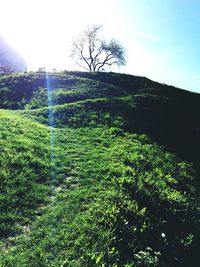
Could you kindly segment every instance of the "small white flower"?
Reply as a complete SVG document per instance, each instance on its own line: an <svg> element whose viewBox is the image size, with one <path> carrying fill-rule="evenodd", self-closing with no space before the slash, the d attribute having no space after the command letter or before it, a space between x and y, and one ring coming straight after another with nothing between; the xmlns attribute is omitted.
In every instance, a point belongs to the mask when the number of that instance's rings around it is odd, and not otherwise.
<svg viewBox="0 0 200 267"><path fill-rule="evenodd" d="M164 239L166 237L165 233L161 233L161 235Z"/></svg>

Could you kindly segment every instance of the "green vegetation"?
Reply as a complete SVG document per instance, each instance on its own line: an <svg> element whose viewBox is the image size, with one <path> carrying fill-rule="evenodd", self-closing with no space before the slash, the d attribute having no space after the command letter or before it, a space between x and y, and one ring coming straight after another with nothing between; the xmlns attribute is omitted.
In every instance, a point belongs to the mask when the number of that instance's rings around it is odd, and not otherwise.
<svg viewBox="0 0 200 267"><path fill-rule="evenodd" d="M141 266L197 266L200 241L200 227L199 182L198 178L200 149L198 126L200 113L199 106L200 100L199 95L157 83L144 78L112 73L69 73L47 74L37 73L5 76L0 79L0 176L1 180L0 225L1 241L0 266L32 267L63 266Z"/></svg>

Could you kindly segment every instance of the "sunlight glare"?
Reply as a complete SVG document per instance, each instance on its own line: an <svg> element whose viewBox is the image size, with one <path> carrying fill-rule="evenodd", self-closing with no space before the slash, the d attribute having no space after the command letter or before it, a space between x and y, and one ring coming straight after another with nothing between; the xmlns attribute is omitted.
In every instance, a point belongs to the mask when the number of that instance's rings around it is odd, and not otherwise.
<svg viewBox="0 0 200 267"><path fill-rule="evenodd" d="M8 0L6 1L0 0L1 8L2 13L0 17L0 25L4 25L0 28L0 32L12 46L16 48L26 59L28 66L28 70L36 70L40 67L44 66L48 69L59 68L70 68L70 61L69 57L72 38L76 35L83 31L86 25L96 23L104 23L106 20L106 13L109 13L109 5L110 1L102 1L102 4L98 8L98 12L91 12L91 8L94 4L95 1L89 0L84 1L76 0L72 1L60 0L20 0L16 1ZM101 10L107 5L107 12Z"/></svg>

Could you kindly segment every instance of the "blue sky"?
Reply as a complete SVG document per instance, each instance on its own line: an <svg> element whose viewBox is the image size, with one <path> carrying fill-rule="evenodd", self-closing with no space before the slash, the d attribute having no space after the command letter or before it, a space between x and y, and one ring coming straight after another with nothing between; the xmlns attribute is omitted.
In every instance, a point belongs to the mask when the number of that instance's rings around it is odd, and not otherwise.
<svg viewBox="0 0 200 267"><path fill-rule="evenodd" d="M139 57L144 55L143 61L144 65L137 69L136 64L134 67L134 51L130 52L131 56L129 57L132 61L131 66L127 66L131 69L133 69L141 75L147 76L158 81L176 85L180 87L187 88L194 91L200 91L200 60L200 1L184 0L170 0L166 1L162 0L147 0L143 1L135 0L125 0L123 4L118 1L120 3L122 15L125 19L128 31L127 36L131 34L132 44L137 43L136 49L139 49ZM137 57L137 64L139 60Z"/></svg>
<svg viewBox="0 0 200 267"><path fill-rule="evenodd" d="M200 92L200 1L192 0L86 0L17 0L0 0L1 9L0 24L0 33L16 48L22 53L27 61L29 70L33 70L43 66L49 66L49 68L64 69L78 69L69 58L72 38L83 31L88 24L103 24L103 29L102 34L107 38L116 38L126 47L127 63L126 67L116 68L112 70L141 76L145 76L156 81L173 85L193 91Z"/></svg>

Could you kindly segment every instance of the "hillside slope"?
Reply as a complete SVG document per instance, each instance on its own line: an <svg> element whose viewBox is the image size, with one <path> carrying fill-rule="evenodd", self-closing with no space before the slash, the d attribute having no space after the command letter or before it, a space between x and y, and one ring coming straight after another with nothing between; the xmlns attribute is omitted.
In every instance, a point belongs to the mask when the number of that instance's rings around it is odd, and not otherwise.
<svg viewBox="0 0 200 267"><path fill-rule="evenodd" d="M146 266L196 266L200 242L199 231L199 196L200 120L200 95L192 93L152 81L146 78L113 73L91 73L68 72L60 74L34 73L5 76L0 79L0 143L1 155L0 162L1 192L0 217L1 244L0 266Z"/></svg>
<svg viewBox="0 0 200 267"><path fill-rule="evenodd" d="M199 111L200 95L196 93L193 93L170 86L154 82L146 78L122 74L108 73L77 73L73 73L54 75L48 74L48 80L45 74L33 74L9 76L0 79L0 108L21 109L25 110L24 115L39 117L42 123L48 124L48 105L53 105L55 110L54 122L58 127L62 127L66 125L75 127L95 124L105 124L117 126L123 124L123 128L131 132L146 133L157 142L166 146L174 152L187 160L198 163L200 156L200 115Z"/></svg>

